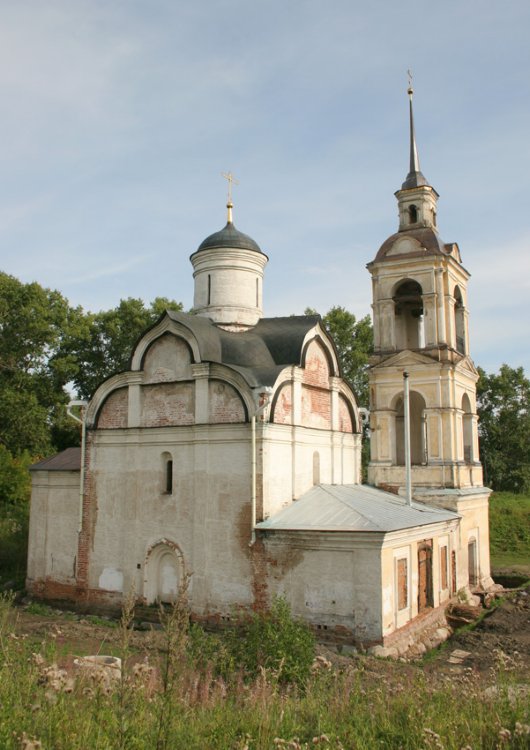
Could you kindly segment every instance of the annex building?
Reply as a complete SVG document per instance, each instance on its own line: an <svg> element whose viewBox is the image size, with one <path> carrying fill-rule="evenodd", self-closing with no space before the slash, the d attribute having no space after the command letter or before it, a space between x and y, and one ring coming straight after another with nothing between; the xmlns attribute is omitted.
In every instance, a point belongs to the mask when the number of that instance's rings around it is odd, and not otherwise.
<svg viewBox="0 0 530 750"><path fill-rule="evenodd" d="M132 589L141 602L173 601L185 576L190 576L188 594L191 613L198 621L228 621L236 608L264 609L276 594L284 595L294 611L322 634L353 643L380 643L427 611L440 609L459 591L490 586L488 519L489 490L483 486L478 450L475 386L478 375L470 357L467 318L467 273L457 245L442 242L437 225L437 193L420 171L415 140L410 89L411 146L409 175L396 195L399 209L399 230L384 242L368 267L373 283L374 352L370 372L371 459L367 484L361 484L361 420L355 395L342 376L335 347L318 316L263 317L262 288L267 257L253 239L234 228L230 199L226 227L207 237L193 254L194 314L166 312L135 346L128 371L114 375L96 390L86 410L84 449L73 448L34 465L27 586L36 597L74 601L84 606L118 606ZM409 414L410 451L403 426ZM407 475L407 454L413 466Z"/></svg>

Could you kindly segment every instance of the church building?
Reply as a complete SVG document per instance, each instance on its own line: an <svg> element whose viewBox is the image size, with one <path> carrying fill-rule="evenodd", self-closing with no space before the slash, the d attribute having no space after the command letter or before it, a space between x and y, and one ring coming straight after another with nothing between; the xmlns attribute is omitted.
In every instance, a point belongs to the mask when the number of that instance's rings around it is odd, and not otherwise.
<svg viewBox="0 0 530 750"><path fill-rule="evenodd" d="M27 587L33 595L50 600L66 600L84 607L119 607L130 591L143 604L174 601L185 578L191 616L200 622L223 623L238 610L266 610L275 595L285 596L294 614L308 621L321 636L354 644L385 643L424 613L440 613L455 593L489 585L488 489L483 487L478 453L475 390L477 373L469 355L466 272L457 244L445 244L439 236L436 217L438 195L419 170L410 91L411 169L397 196L399 231L386 240L368 267L373 283L374 352L370 372L371 458L366 485L361 484L361 419L354 392L342 377L336 349L318 316L264 317L262 300L266 255L255 241L235 228L230 194L226 227L206 238L191 256L194 282L194 314L167 311L140 339L131 355L129 370L111 376L97 389L83 414L83 445L33 465Z"/></svg>

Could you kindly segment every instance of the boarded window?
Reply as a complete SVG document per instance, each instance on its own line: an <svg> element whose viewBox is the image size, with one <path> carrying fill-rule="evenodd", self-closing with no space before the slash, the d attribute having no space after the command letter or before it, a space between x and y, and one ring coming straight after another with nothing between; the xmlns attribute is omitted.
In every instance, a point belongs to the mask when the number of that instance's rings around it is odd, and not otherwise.
<svg viewBox="0 0 530 750"><path fill-rule="evenodd" d="M440 549L440 567L441 589L445 591L448 587L448 551L447 546L443 545Z"/></svg>
<svg viewBox="0 0 530 750"><path fill-rule="evenodd" d="M397 560L397 588L398 610L404 610L408 605L408 575L407 558L401 558Z"/></svg>
<svg viewBox="0 0 530 750"><path fill-rule="evenodd" d="M452 584L452 594L455 594L457 590L457 579L456 556L456 552L453 550L451 553L451 562Z"/></svg>

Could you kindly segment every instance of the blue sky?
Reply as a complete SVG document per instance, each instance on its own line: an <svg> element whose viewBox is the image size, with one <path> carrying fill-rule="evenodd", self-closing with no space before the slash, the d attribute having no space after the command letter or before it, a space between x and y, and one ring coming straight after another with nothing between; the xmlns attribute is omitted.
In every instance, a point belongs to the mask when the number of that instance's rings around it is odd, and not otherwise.
<svg viewBox="0 0 530 750"><path fill-rule="evenodd" d="M530 370L530 198L530 3L526 0L447 0L443 3L340 0L201 0L0 0L0 268L22 279L59 289L71 302L92 310L114 307L121 298L167 296L191 306L193 286L189 256L205 237L225 224L226 184L220 173L232 170L241 183L234 191L235 226L252 236L269 256L264 288L266 315L301 313L307 305L324 312L337 303L361 316L370 312L370 279L365 267L386 237L398 228L395 195L408 171L407 68L414 72L416 128L422 171L440 194L438 217L442 239L459 243L464 264L472 274L469 298L472 354L475 362L491 372L504 362Z"/></svg>

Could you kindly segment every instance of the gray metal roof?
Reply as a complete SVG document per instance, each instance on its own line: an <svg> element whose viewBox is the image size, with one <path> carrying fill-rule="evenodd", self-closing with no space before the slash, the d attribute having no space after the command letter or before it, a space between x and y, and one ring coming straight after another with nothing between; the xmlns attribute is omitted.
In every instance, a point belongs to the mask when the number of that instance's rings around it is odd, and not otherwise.
<svg viewBox="0 0 530 750"><path fill-rule="evenodd" d="M80 447L70 447L55 455L30 466L30 471L80 471L81 450Z"/></svg>
<svg viewBox="0 0 530 750"><path fill-rule="evenodd" d="M288 507L272 517L258 524L256 529L271 530L388 532L440 522L450 521L460 518L456 513L414 501L410 507L403 498L367 485L318 485L311 489Z"/></svg>
<svg viewBox="0 0 530 750"><path fill-rule="evenodd" d="M227 331L217 326L207 317L168 310L165 314L191 331L198 343L201 361L225 364L239 372L251 386L261 385L272 386L283 368L288 365L302 365L303 343L306 335L321 320L318 315L263 318L251 330L236 332Z"/></svg>
<svg viewBox="0 0 530 750"><path fill-rule="evenodd" d="M258 244L252 238L236 229L232 222L228 222L223 229L210 235L201 243L196 252L199 252L207 249L220 248L225 248L246 249L261 253L262 252Z"/></svg>

